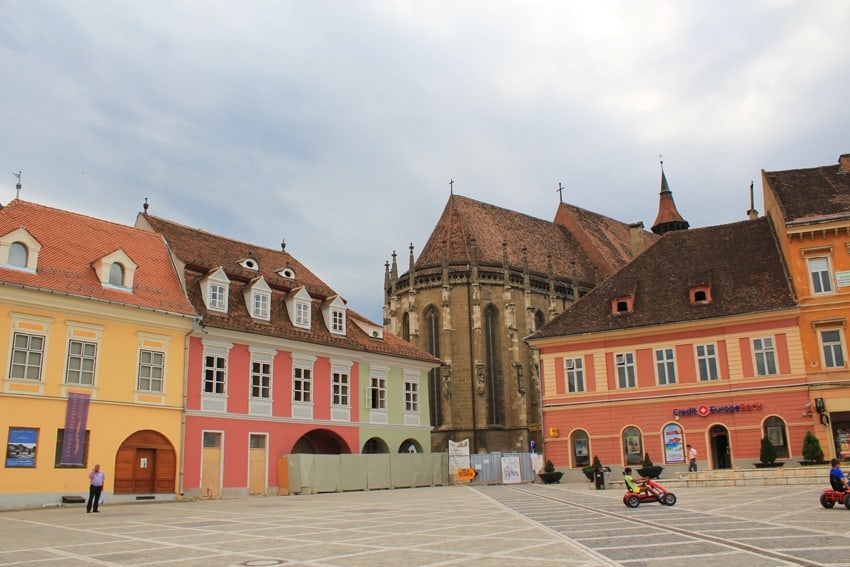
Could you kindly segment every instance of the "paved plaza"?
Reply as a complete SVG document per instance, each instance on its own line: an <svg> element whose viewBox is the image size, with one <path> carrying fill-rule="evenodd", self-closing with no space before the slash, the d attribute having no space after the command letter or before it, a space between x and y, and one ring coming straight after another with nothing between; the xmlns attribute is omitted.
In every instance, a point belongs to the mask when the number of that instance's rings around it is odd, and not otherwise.
<svg viewBox="0 0 850 567"><path fill-rule="evenodd" d="M288 566L292 567L441 566L515 567L519 565L552 566L709 566L850 565L850 511L842 506L824 510L818 502L821 487L744 487L675 489L679 501L673 508L653 503L631 509L623 506L621 490L589 490L585 484L541 485L522 484L507 486L458 486L277 497L248 497L243 499L103 505L99 514L87 514L81 506L0 512L0 566L54 567L79 566Z"/></svg>

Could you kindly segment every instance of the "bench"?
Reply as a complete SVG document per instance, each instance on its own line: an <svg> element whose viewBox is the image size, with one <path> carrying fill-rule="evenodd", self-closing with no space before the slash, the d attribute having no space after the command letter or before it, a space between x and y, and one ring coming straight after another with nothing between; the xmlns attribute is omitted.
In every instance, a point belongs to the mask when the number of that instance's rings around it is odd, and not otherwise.
<svg viewBox="0 0 850 567"><path fill-rule="evenodd" d="M74 495L66 495L62 497L62 503L67 504L85 504L86 501L83 497Z"/></svg>

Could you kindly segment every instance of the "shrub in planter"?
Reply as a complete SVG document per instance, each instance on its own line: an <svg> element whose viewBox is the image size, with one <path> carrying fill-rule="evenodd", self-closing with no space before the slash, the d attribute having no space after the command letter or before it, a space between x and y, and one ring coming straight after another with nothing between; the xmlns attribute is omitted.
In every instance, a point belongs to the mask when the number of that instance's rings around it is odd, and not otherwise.
<svg viewBox="0 0 850 567"><path fill-rule="evenodd" d="M761 441L760 456L760 462L755 463L756 468L777 467L784 465L784 462L776 462L777 454L775 447L768 437L764 436Z"/></svg>
<svg viewBox="0 0 850 567"><path fill-rule="evenodd" d="M592 464L586 466L582 468L582 471L589 481L594 482L594 477L595 471L604 468L598 456L594 456Z"/></svg>
<svg viewBox="0 0 850 567"><path fill-rule="evenodd" d="M643 477L656 479L659 478L663 470L663 467L654 465L648 453L645 453L643 462L642 464L642 468L638 469L638 474Z"/></svg>
<svg viewBox="0 0 850 567"><path fill-rule="evenodd" d="M544 472L538 474L542 481L547 484L552 483L559 483L559 482L563 475L563 473L559 471L556 471L554 465L551 460L546 460L544 467Z"/></svg>
<svg viewBox="0 0 850 567"><path fill-rule="evenodd" d="M804 437L802 449L802 454L805 460L805 462L818 464L823 462L824 458L824 454L818 439L811 431L807 431Z"/></svg>

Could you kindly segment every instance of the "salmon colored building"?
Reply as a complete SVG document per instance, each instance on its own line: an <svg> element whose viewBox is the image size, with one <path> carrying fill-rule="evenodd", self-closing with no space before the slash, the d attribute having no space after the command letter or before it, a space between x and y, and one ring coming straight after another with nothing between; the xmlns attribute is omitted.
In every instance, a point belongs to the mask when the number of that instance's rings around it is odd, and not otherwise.
<svg viewBox="0 0 850 567"><path fill-rule="evenodd" d="M793 170L762 172L766 213L773 225L789 269L794 290L800 305L800 332L804 364L811 393L800 413L810 421L809 427L819 439L827 459L833 457L850 458L850 372L847 355L847 325L850 318L850 154L843 154L835 165Z"/></svg>
<svg viewBox="0 0 850 567"><path fill-rule="evenodd" d="M440 361L349 309L344 299L284 249L273 250L197 230L146 213L139 215L136 226L162 234L172 251L188 296L202 320L188 341L188 351L183 474L181 492L187 496L211 498L273 493L286 488L280 457L295 453L321 454L430 452L430 424L428 418L427 374Z"/></svg>
<svg viewBox="0 0 850 567"><path fill-rule="evenodd" d="M725 225L666 232L654 245L526 340L539 352L545 456L563 470L580 468L598 456L603 464L618 468L639 464L646 453L657 466L684 471L687 467L686 444L696 448L699 468L718 469L747 466L758 461L762 437L771 439L781 461L799 459L803 438L813 421L800 413L809 400L809 382L800 331L800 309L787 278L782 256L767 217Z"/></svg>
<svg viewBox="0 0 850 567"><path fill-rule="evenodd" d="M88 473L94 464L100 464L106 476L105 489L108 500L175 499L179 480L186 338L194 327L196 313L184 294L163 238L157 234L15 199L0 210L0 360L4 361L0 378L0 443L5 452L0 475L0 508L38 507L62 502L62 496L88 496Z"/></svg>

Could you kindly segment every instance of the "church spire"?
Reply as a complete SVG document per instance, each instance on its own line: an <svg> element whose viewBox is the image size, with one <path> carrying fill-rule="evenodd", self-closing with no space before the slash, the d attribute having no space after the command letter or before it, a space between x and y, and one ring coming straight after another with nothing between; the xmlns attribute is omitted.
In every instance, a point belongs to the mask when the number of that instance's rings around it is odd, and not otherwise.
<svg viewBox="0 0 850 567"><path fill-rule="evenodd" d="M685 230L689 228L689 223L681 216L676 207L663 167L663 160L660 160L661 170L661 187L659 203L659 211L651 230L656 234L660 235L673 230Z"/></svg>

